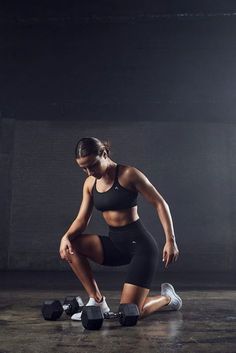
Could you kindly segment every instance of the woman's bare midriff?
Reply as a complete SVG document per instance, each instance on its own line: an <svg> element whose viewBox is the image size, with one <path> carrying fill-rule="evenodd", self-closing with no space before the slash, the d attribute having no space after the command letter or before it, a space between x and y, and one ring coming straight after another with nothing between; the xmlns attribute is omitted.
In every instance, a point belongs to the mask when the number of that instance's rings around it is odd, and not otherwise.
<svg viewBox="0 0 236 353"><path fill-rule="evenodd" d="M107 224L111 226L117 227L126 225L135 221L140 218L137 212L137 206L135 206L129 209L113 211L109 210L110 211L104 211L103 213L103 217Z"/></svg>

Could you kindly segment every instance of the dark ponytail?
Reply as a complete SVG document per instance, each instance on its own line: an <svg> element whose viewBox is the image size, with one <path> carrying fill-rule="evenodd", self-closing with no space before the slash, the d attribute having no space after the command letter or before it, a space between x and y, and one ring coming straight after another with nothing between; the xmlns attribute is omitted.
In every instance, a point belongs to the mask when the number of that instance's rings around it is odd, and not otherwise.
<svg viewBox="0 0 236 353"><path fill-rule="evenodd" d="M102 155L105 150L110 158L111 150L110 152L111 145L109 141L108 140L104 140L102 141L94 137L87 137L80 139L77 143L75 149L75 157L76 159L87 156L93 154L96 156L100 156Z"/></svg>

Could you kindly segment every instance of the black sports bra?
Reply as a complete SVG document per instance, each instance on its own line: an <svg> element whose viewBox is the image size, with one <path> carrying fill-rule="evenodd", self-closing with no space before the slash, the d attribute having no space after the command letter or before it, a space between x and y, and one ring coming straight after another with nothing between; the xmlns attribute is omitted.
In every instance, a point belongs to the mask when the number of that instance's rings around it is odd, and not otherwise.
<svg viewBox="0 0 236 353"><path fill-rule="evenodd" d="M93 200L95 208L100 211L115 210L127 209L137 205L137 200L138 192L129 190L123 187L119 184L118 177L118 169L119 165L117 163L114 182L112 186L108 191L102 192L97 192L96 185L97 179L96 179L92 189Z"/></svg>

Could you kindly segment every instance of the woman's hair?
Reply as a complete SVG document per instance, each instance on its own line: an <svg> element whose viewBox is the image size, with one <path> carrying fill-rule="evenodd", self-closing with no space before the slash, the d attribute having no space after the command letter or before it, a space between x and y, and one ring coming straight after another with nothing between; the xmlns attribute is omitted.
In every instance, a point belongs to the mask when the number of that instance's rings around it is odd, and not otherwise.
<svg viewBox="0 0 236 353"><path fill-rule="evenodd" d="M93 154L97 156L101 156L102 155L105 150L110 158L111 151L110 153L110 147L111 145L109 141L102 141L94 137L84 137L79 140L76 145L75 150L75 157L76 159L87 156Z"/></svg>

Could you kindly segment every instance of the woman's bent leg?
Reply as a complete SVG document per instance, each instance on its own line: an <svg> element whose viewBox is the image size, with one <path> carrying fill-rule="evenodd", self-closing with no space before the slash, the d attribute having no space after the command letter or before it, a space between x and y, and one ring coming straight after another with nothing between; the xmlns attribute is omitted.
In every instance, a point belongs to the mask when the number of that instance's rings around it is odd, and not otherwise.
<svg viewBox="0 0 236 353"><path fill-rule="evenodd" d="M124 283L124 285L121 296L120 303L135 303L138 307L140 312L140 316L139 319L141 319L151 314L152 313L157 311L169 303L170 299L169 297L163 296L159 296L147 297L148 294L150 290L147 288L142 287L128 283Z"/></svg>
<svg viewBox="0 0 236 353"><path fill-rule="evenodd" d="M93 297L97 302L101 301L102 297L102 296L92 272L88 259L84 256L79 254L74 254L74 255L73 259L69 263L71 267L75 274L82 284L86 291L89 297Z"/></svg>
<svg viewBox="0 0 236 353"><path fill-rule="evenodd" d="M170 298L165 296L158 295L156 296L150 297L146 297L142 310L140 317L140 319L141 319L159 310L170 302Z"/></svg>
<svg viewBox="0 0 236 353"><path fill-rule="evenodd" d="M89 297L93 297L97 302L101 301L102 295L99 289L92 272L91 267L87 258L88 258L97 263L102 264L104 256L103 251L102 245L98 235L86 234L81 234L75 239L71 241L73 252L75 254L69 254L68 252L69 263L72 269L77 277L81 282L87 293Z"/></svg>

